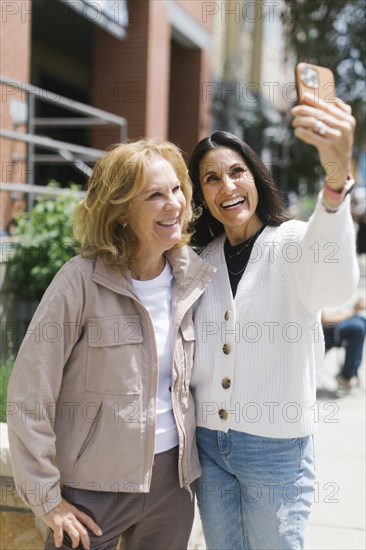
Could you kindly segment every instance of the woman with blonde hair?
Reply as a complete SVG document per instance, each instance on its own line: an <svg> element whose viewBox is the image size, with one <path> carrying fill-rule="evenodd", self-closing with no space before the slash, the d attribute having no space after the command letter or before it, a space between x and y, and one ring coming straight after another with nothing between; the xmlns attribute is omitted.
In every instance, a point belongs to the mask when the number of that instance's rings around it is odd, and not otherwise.
<svg viewBox="0 0 366 550"><path fill-rule="evenodd" d="M194 480L201 474L195 442L195 411L189 387L193 356L194 337L192 306L206 288L214 271L187 246L189 239L188 225L192 217L190 182L187 169L179 149L170 143L150 139L114 146L97 162L90 179L86 198L77 208L74 222L75 234L80 244L80 254L63 266L45 293L16 360L9 385L8 400L12 405L8 423L14 477L21 496L51 528L45 548L116 549L123 532L126 550L187 548L194 513L192 495Z"/></svg>

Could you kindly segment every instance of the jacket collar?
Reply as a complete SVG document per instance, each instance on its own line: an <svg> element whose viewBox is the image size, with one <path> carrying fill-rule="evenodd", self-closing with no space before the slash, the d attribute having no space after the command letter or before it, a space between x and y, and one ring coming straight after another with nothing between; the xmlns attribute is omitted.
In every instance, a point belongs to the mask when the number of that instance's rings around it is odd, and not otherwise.
<svg viewBox="0 0 366 550"><path fill-rule="evenodd" d="M192 287L198 290L200 295L203 292L211 280L216 269L201 259L188 245L168 251L164 254L172 267L174 280L180 298L191 291ZM131 276L129 271L118 273L98 258L95 263L94 272L92 276L93 281L109 288L120 294L131 295L131 297L136 297L133 286Z"/></svg>
<svg viewBox="0 0 366 550"><path fill-rule="evenodd" d="M183 293L193 286L201 290L203 292L211 280L216 270L214 267L205 262L188 246L185 246L180 248L167 251L165 255L167 259L172 267L174 279L180 293Z"/></svg>
<svg viewBox="0 0 366 550"><path fill-rule="evenodd" d="M114 270L100 258L97 258L95 264L94 271L92 276L92 280L97 283L110 289L120 294L130 294L134 295L134 291L131 277L129 271L120 273Z"/></svg>

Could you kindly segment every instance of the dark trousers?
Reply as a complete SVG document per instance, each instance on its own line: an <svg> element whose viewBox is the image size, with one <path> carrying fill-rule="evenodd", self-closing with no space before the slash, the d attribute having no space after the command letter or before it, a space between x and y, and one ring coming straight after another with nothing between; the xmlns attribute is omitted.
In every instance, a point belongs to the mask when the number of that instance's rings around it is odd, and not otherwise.
<svg viewBox="0 0 366 550"><path fill-rule="evenodd" d="M98 537L89 532L91 543L91 550L116 550L121 536L123 540L121 548L128 550L186 550L193 523L194 511L194 504L188 491L180 488L178 476L178 447L155 456L150 493L122 493L100 492L64 487L63 493L64 498L83 511L89 514L102 529L103 535ZM55 550L53 534L50 530L44 550ZM66 533L62 550L70 549L71 545Z"/></svg>

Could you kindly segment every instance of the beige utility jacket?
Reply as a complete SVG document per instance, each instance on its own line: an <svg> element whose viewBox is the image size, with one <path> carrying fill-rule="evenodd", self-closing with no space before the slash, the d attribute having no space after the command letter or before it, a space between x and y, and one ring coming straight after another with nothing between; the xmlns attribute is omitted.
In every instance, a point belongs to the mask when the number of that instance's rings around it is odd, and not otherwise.
<svg viewBox="0 0 366 550"><path fill-rule="evenodd" d="M13 472L17 490L36 515L42 515L53 509L61 500L60 488L63 484L81 489L122 492L148 492L151 480L155 440L155 413L158 377L157 353L153 326L149 314L135 294L129 274L118 275L101 261L92 262L76 256L60 270L47 290L33 318L15 363L8 389L8 426ZM179 435L179 475L181 486L187 488L201 473L195 442L195 408L189 388L193 358L195 336L191 307L204 291L213 275L214 268L203 262L188 246L165 253L173 269L174 363L172 373L172 393L173 409Z"/></svg>

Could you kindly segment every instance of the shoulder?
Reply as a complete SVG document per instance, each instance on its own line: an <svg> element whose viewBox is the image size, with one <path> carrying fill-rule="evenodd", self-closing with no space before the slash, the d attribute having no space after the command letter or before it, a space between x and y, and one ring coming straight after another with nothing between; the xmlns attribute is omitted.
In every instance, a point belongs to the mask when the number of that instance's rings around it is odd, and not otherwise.
<svg viewBox="0 0 366 550"><path fill-rule="evenodd" d="M195 282L207 286L213 275L214 271L213 267L193 250L192 248L187 245L180 248L168 251L166 256L173 269L173 276L178 283L185 283Z"/></svg>
<svg viewBox="0 0 366 550"><path fill-rule="evenodd" d="M79 255L72 258L62 266L56 275L56 278L68 280L77 273L87 276L91 276L94 272L95 268L95 261L86 259Z"/></svg>
<svg viewBox="0 0 366 550"><path fill-rule="evenodd" d="M222 234L212 240L209 244L199 250L199 255L202 260L206 263L215 264L215 257L219 256L221 259L223 252L223 247L225 239L225 234Z"/></svg>
<svg viewBox="0 0 366 550"><path fill-rule="evenodd" d="M276 228L276 234L280 240L296 240L301 239L306 232L308 226L308 222L303 221L299 220L291 220L284 222Z"/></svg>
<svg viewBox="0 0 366 550"><path fill-rule="evenodd" d="M75 256L65 263L56 274L45 293L45 297L52 295L54 297L59 296L63 296L69 293L72 289L79 288L86 285L91 280L95 267L95 262L85 259L80 256Z"/></svg>
<svg viewBox="0 0 366 550"><path fill-rule="evenodd" d="M188 245L184 245L184 246L176 249L168 250L165 254L170 263L173 268L178 267L190 266L192 269L192 266L197 266L197 268L201 267L203 263L203 260L201 256L201 251L194 249Z"/></svg>

